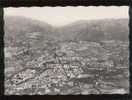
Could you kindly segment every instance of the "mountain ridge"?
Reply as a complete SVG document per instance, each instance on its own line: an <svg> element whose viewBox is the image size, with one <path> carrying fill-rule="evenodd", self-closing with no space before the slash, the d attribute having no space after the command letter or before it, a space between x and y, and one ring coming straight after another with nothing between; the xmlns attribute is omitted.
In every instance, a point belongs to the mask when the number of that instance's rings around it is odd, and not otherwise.
<svg viewBox="0 0 132 100"><path fill-rule="evenodd" d="M112 39L117 40L128 41L129 30L128 23L128 19L122 18L124 19L110 19L92 20L82 20L76 21L67 25L59 27L55 27L45 22L40 21L24 17L20 16L5 16L5 36L11 35L12 37L12 33L14 35L19 35L27 33L38 32L39 32L42 37L46 39L50 38L58 41L72 40L79 41L99 41L103 39L107 39L110 40Z"/></svg>

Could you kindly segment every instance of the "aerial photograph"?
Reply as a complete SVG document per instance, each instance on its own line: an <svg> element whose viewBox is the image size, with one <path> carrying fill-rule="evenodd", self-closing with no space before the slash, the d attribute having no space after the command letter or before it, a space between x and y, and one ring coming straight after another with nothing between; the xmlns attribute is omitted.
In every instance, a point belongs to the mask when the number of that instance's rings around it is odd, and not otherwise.
<svg viewBox="0 0 132 100"><path fill-rule="evenodd" d="M120 6L122 7L112 6L107 7L103 6L90 6L86 7L82 6L72 7L73 6L59 7L47 7L21 7L17 8L13 7L4 8L4 42L5 68L4 72L5 80L4 78L5 95L88 95L93 94L97 95L106 94L129 94L129 53L129 12L128 14L129 6Z"/></svg>

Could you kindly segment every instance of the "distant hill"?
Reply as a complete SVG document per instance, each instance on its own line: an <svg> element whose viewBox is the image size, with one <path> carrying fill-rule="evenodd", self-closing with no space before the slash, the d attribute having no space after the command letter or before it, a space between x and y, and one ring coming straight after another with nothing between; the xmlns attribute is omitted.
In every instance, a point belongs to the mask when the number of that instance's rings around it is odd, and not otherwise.
<svg viewBox="0 0 132 100"><path fill-rule="evenodd" d="M19 16L5 16L4 18L5 23L4 27L5 25L4 29L5 27L5 38L8 38L6 39L7 41L5 42L9 42L9 45L11 40L12 40L12 43L14 39L14 45L17 41L19 46L20 44L18 43L23 42L25 42L29 40L30 36L29 38L29 34L31 35L38 34L35 36L40 37L36 40L39 40L36 42L41 42L45 39L48 39L52 37L48 37L53 35L50 35L54 32L53 30L54 28L50 25L47 23L42 22L37 20L34 20L32 19Z"/></svg>
<svg viewBox="0 0 132 100"><path fill-rule="evenodd" d="M5 16L4 20L5 22L5 32L8 33L17 34L22 33L37 32L47 32L47 34L52 31L52 26L46 23L36 20L35 20L28 18L17 16Z"/></svg>
<svg viewBox="0 0 132 100"><path fill-rule="evenodd" d="M79 41L77 40L86 41L93 41L97 42L101 40L117 40L126 41L128 40L129 30L128 23L128 19L114 19L96 20L89 20L91 21L86 20L82 20L60 27L54 27L44 22L23 17L17 16L5 16L5 37L12 37L16 36L16 39L21 39L23 38L28 39L27 35L26 34L30 33L30 35L35 33L34 37L35 36L39 36L39 37L38 41L41 42L46 39L53 39L62 41L67 40L72 40Z"/></svg>
<svg viewBox="0 0 132 100"><path fill-rule="evenodd" d="M128 19L107 19L105 20L94 20L88 21L82 20L84 21L78 21L63 27L60 29L61 34L66 34L68 35L63 35L63 37L64 39L69 38L76 40L80 40L93 41L98 41L103 39L112 40L110 39L119 40L125 41L128 40L129 30L128 23Z"/></svg>

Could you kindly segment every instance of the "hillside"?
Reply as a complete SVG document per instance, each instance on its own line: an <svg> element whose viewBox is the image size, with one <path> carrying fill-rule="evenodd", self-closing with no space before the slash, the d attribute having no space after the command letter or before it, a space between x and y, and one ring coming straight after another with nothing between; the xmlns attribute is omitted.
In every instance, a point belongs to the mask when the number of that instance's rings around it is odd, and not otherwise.
<svg viewBox="0 0 132 100"><path fill-rule="evenodd" d="M8 33L6 34L10 33L14 35L21 34L19 33L23 33L26 34L24 33L39 32L44 32L48 34L50 32L51 34L52 26L46 23L36 20L31 19L29 18L18 16L5 16L4 20L5 22L5 33Z"/></svg>
<svg viewBox="0 0 132 100"><path fill-rule="evenodd" d="M62 34L64 38L65 39L70 38L76 40L80 40L84 41L82 40L91 41L99 41L103 39L112 40L110 39L119 40L125 41L128 40L129 29L128 24L128 19L107 19L105 20L94 20L88 21L82 20L84 21L78 21L68 25L60 28L60 34Z"/></svg>
<svg viewBox="0 0 132 100"><path fill-rule="evenodd" d="M11 45L10 43L12 43L12 46L17 45L17 46L19 45L23 45L19 43L21 43L32 40L32 42L34 41L38 43L39 43L46 39L50 39L49 35L50 33L50 36L52 36L51 33L52 35L53 31L54 28L50 25L46 23L40 21L27 18L18 16L5 16L5 21L4 19L5 23L5 41L7 46L8 44Z"/></svg>
<svg viewBox="0 0 132 100"><path fill-rule="evenodd" d="M129 30L128 23L128 19L112 19L100 20L84 21L86 20L79 21L60 27L54 27L44 22L38 21L39 20L34 20L22 17L14 16L7 16L9 17L5 17L5 36L9 37L10 35L12 37L16 36L17 38L22 36L22 38L25 34L35 32L39 33L40 37L42 37L45 39L52 39L64 41L65 40L71 40L76 41L74 40L89 41L93 41L108 40L117 40L126 41L128 40Z"/></svg>

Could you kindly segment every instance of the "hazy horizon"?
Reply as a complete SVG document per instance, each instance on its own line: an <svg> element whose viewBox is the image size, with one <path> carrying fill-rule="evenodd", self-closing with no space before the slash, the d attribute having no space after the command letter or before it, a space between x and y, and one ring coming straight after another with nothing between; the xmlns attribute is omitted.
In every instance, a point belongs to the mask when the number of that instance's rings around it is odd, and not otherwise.
<svg viewBox="0 0 132 100"><path fill-rule="evenodd" d="M80 6L78 7L34 7L28 8L24 7L16 8L4 8L4 15L7 16L19 16L29 18L35 20L37 20L42 21L54 26L63 26L67 25L71 23L73 23L80 20L94 20L111 19L115 19L128 18L128 8L130 8L126 6L118 7L114 6L108 7L102 7L104 6L96 7L91 6L89 7L84 7ZM46 13L41 13L44 12Z"/></svg>
<svg viewBox="0 0 132 100"><path fill-rule="evenodd" d="M63 25L59 25L57 26L52 24L45 21L40 20L27 17L23 16L7 15L9 16L4 16L7 17L16 17L23 18L35 21L38 21L49 25L54 27L59 28L63 27L74 24L74 23L83 22L89 22L96 21L100 21L107 20L105 21L110 20L124 20L128 18L112 18L98 19L85 20L81 19L83 20L77 20Z"/></svg>

